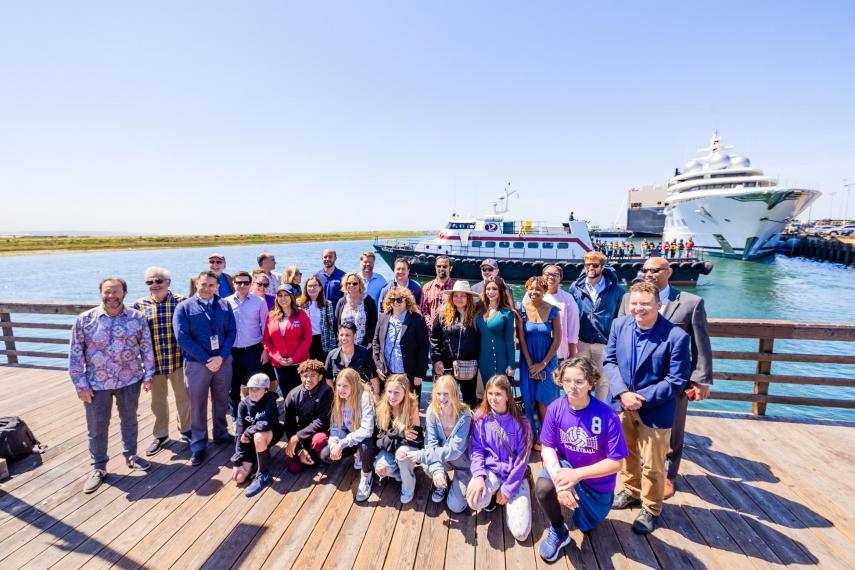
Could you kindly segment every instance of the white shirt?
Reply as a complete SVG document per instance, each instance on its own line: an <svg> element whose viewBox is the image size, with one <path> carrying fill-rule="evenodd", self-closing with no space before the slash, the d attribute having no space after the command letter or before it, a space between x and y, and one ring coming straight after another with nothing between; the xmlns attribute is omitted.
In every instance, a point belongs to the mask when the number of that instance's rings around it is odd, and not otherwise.
<svg viewBox="0 0 855 570"><path fill-rule="evenodd" d="M659 298L661 303L661 307L659 311L660 314L664 314L666 307L669 302L670 289L670 285L666 285L666 287L659 292Z"/></svg>

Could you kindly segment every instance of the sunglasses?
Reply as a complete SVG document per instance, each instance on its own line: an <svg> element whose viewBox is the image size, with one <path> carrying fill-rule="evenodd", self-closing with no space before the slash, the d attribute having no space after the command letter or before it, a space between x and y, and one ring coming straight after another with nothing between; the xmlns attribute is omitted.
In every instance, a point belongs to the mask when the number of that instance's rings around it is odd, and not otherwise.
<svg viewBox="0 0 855 570"><path fill-rule="evenodd" d="M237 280L234 281L235 285L243 286L247 286L251 284L251 281Z"/></svg>
<svg viewBox="0 0 855 570"><path fill-rule="evenodd" d="M208 263L211 264L222 264L225 263L221 260L209 260Z"/></svg>
<svg viewBox="0 0 855 570"><path fill-rule="evenodd" d="M660 272L665 270L667 268L663 268L659 267L661 268L643 268L640 272L644 274L651 273L656 274Z"/></svg>
<svg viewBox="0 0 855 570"><path fill-rule="evenodd" d="M255 282L256 286L266 288L270 286L270 283L268 282Z"/></svg>
<svg viewBox="0 0 855 570"><path fill-rule="evenodd" d="M585 267L598 268L602 267L602 264L596 263L584 263Z"/></svg>
<svg viewBox="0 0 855 570"><path fill-rule="evenodd" d="M359 283L357 282L347 282L346 285L347 286L349 287L354 286L354 287L359 285Z"/></svg>
<svg viewBox="0 0 855 570"><path fill-rule="evenodd" d="M163 278L155 278L150 280L146 280L145 283L147 286L151 286L153 284L161 284L163 283L167 280Z"/></svg>
<svg viewBox="0 0 855 570"><path fill-rule="evenodd" d="M395 303L404 302L405 300L405 298L401 297L397 297L393 298L390 298L390 302Z"/></svg>
<svg viewBox="0 0 855 570"><path fill-rule="evenodd" d="M489 273L495 271L495 268L491 267L482 267L481 270L482 273Z"/></svg>

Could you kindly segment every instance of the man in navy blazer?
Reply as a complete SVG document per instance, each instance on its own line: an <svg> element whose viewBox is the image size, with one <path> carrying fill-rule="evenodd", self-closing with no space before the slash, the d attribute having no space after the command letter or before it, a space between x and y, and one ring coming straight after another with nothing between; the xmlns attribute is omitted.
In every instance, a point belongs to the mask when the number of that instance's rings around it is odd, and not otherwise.
<svg viewBox="0 0 855 570"><path fill-rule="evenodd" d="M642 504L642 508L632 527L636 533L645 534L653 530L662 507L665 479L665 458L669 449L671 428L674 422L678 395L688 383L691 372L690 338L688 334L659 314L661 303L658 290L654 284L641 281L630 288L629 309L630 315L615 321L611 329L604 365L609 384L609 400L619 415L629 450L629 456L624 460L621 476L625 488L614 498L613 508L620 509Z"/></svg>

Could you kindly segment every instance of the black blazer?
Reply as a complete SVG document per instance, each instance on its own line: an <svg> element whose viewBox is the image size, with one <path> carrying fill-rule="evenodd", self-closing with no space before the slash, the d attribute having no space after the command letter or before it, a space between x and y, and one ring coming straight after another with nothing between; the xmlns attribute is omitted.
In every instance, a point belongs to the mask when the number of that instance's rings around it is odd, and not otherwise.
<svg viewBox="0 0 855 570"><path fill-rule="evenodd" d="M404 367L404 371L411 383L415 377L423 378L427 375L429 346L427 330L423 317L418 312L410 312L405 319L399 341L401 347ZM386 337L392 313L384 313L379 315L373 342L373 357L377 369L388 375L389 371L386 361L385 354Z"/></svg>
<svg viewBox="0 0 855 570"><path fill-rule="evenodd" d="M377 325L378 317L377 305L370 296L365 295L363 302L366 315L365 334L360 345L367 348L371 347ZM341 322L341 316L347 300L345 296L338 301L335 308L334 317L334 329L336 336L338 333L338 329Z"/></svg>

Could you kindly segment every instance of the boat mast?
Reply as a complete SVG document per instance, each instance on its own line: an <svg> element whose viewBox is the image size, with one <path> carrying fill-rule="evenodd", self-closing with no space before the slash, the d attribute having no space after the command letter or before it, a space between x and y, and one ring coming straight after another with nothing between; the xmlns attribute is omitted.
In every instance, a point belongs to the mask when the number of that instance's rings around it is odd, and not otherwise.
<svg viewBox="0 0 855 570"><path fill-rule="evenodd" d="M507 213L509 210L509 201L510 197L515 195L519 198L519 193L515 190L511 190L511 185L509 182L504 190L504 196L500 196L496 201L491 202L493 209L493 214L496 215Z"/></svg>

